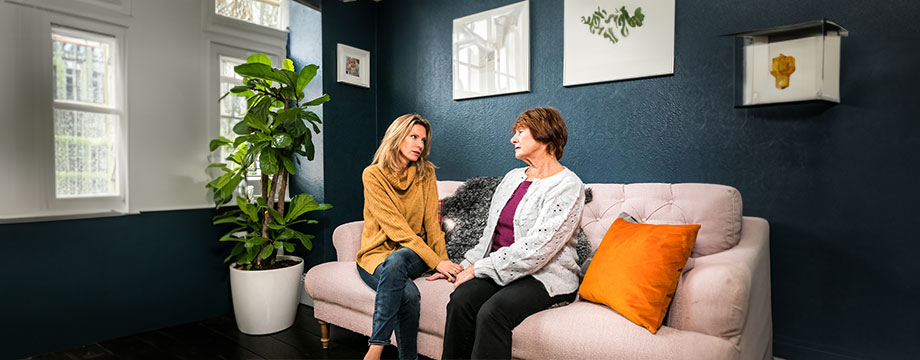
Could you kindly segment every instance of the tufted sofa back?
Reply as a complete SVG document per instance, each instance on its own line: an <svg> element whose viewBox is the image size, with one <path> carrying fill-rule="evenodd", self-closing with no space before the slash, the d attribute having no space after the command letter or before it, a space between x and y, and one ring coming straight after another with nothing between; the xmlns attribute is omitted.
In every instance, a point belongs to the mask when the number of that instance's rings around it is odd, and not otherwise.
<svg viewBox="0 0 920 360"><path fill-rule="evenodd" d="M692 257L714 254L733 247L739 243L742 219L742 200L739 192L735 188L723 185L690 183L674 184L659 183L607 184L586 184L586 188L592 188L593 200L585 206L581 225L595 250L612 223L621 212L626 212L641 222L652 224L701 224ZM457 181L438 181L439 197L443 198L452 195L463 182Z"/></svg>

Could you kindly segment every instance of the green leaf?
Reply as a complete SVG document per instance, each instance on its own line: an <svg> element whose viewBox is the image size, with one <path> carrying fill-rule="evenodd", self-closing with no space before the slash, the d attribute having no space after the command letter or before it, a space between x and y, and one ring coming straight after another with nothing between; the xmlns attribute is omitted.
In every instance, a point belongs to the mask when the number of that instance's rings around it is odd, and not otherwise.
<svg viewBox="0 0 920 360"><path fill-rule="evenodd" d="M282 68L290 71L294 71L294 65L291 59L284 59L282 64Z"/></svg>
<svg viewBox="0 0 920 360"><path fill-rule="evenodd" d="M282 83L288 82L288 78L279 71L277 71L270 66L262 63L246 63L234 67L235 72L243 76L256 78L269 81L276 81Z"/></svg>
<svg viewBox="0 0 920 360"><path fill-rule="evenodd" d="M290 135L296 138L305 135L303 134L309 131L309 130L300 118L300 117L288 118L284 126L284 127Z"/></svg>
<svg viewBox="0 0 920 360"><path fill-rule="evenodd" d="M213 217L211 221L215 221L226 218L230 218L234 219L238 217L241 213L242 212L238 209L233 209L224 212Z"/></svg>
<svg viewBox="0 0 920 360"><path fill-rule="evenodd" d="M316 106L324 103L330 100L330 96L327 94L322 95L324 96L319 97L308 102L301 106Z"/></svg>
<svg viewBox="0 0 920 360"><path fill-rule="evenodd" d="M237 200L237 204L241 211L247 215L253 222L258 222L258 211L254 205L248 203L244 197L238 195Z"/></svg>
<svg viewBox="0 0 920 360"><path fill-rule="evenodd" d="M267 210L271 215L275 222L281 225L285 225L286 223L282 215L276 210L271 208L267 208Z"/></svg>
<svg viewBox="0 0 920 360"><path fill-rule="evenodd" d="M314 145L312 141L312 135L308 130L305 134L305 139L303 143L305 150L305 155L311 162L314 158L315 154L315 150Z"/></svg>
<svg viewBox="0 0 920 360"><path fill-rule="evenodd" d="M285 109L278 112L277 116L275 116L274 121L272 125L272 130L283 124L288 121L292 118L299 118L304 110L298 107L293 107L295 108Z"/></svg>
<svg viewBox="0 0 920 360"><path fill-rule="evenodd" d="M225 258L224 262L228 262L234 257L235 257L240 254L245 250L245 247L243 243L238 243L237 246L236 244L227 258Z"/></svg>
<svg viewBox="0 0 920 360"><path fill-rule="evenodd" d="M264 260L270 257L274 251L272 246L266 246L266 247L262 249L261 258Z"/></svg>
<svg viewBox="0 0 920 360"><path fill-rule="evenodd" d="M303 67L298 77L296 89L298 94L302 93L305 88L314 77L316 74L319 67L315 64L311 64Z"/></svg>
<svg viewBox="0 0 920 360"><path fill-rule="evenodd" d="M232 129L235 134L242 135L246 135L250 133L251 132L250 127L245 121L241 121L234 125Z"/></svg>
<svg viewBox="0 0 920 360"><path fill-rule="evenodd" d="M245 85L237 85L239 86L235 86L229 90L230 93L237 94L243 93L249 91L251 91L250 87Z"/></svg>
<svg viewBox="0 0 920 360"><path fill-rule="evenodd" d="M294 225L300 223L315 224L319 223L319 221L311 219L300 219L302 220L291 221L293 222L288 222L287 225L288 226Z"/></svg>
<svg viewBox="0 0 920 360"><path fill-rule="evenodd" d="M246 240L245 238L241 238L233 236L229 234L222 236L219 241L230 241L245 242Z"/></svg>
<svg viewBox="0 0 920 360"><path fill-rule="evenodd" d="M267 124L267 117L257 115L251 112L247 113L247 114L242 122L253 128L260 130L266 133L270 133L271 131Z"/></svg>
<svg viewBox="0 0 920 360"><path fill-rule="evenodd" d="M293 141L292 137L286 133L279 133L281 134L274 135L272 139L272 147L281 149L286 148L290 148Z"/></svg>
<svg viewBox="0 0 920 360"><path fill-rule="evenodd" d="M308 194L299 194L293 198L288 212L285 218L286 221L294 220L305 213L318 209L320 205L315 200L313 196Z"/></svg>
<svg viewBox="0 0 920 360"><path fill-rule="evenodd" d="M312 244L311 239L314 237L311 235L307 235L310 237L300 237L298 238L301 242L304 247L308 250L312 250Z"/></svg>
<svg viewBox="0 0 920 360"><path fill-rule="evenodd" d="M283 82L292 92L295 88L298 81L298 74L292 70L284 69L279 70L275 70L283 76L285 80L281 82ZM295 98L294 93L289 93L285 98L289 100Z"/></svg>
<svg viewBox="0 0 920 360"><path fill-rule="evenodd" d="M209 144L210 151L214 151L221 146L227 145L232 143L232 141L222 136L217 139L211 140Z"/></svg>
<svg viewBox="0 0 920 360"><path fill-rule="evenodd" d="M254 248L259 246L267 242L271 242L271 240L260 236L252 236L254 237L250 239L246 242Z"/></svg>
<svg viewBox="0 0 920 360"><path fill-rule="evenodd" d="M223 205L230 201L232 197L234 191L239 184L243 177L239 174L231 177L229 182L221 187L219 191L215 193L215 202L218 207ZM227 173L229 174L224 175L231 175L231 173Z"/></svg>
<svg viewBox="0 0 920 360"><path fill-rule="evenodd" d="M282 240L280 241L288 240L292 238L294 238L295 232L294 230L287 228L285 228L283 232L277 237L277 240Z"/></svg>
<svg viewBox="0 0 920 360"><path fill-rule="evenodd" d="M282 243L285 249L288 253L293 253L295 250L295 245L292 243L288 242L284 242Z"/></svg>
<svg viewBox="0 0 920 360"><path fill-rule="evenodd" d="M259 63L270 66L272 65L271 60L267 55L259 53L257 53L250 55L247 59L247 63Z"/></svg>
<svg viewBox="0 0 920 360"><path fill-rule="evenodd" d="M245 224L240 221L239 221L237 216L231 216L233 217L229 217L218 219L213 221L213 225L215 225L227 223L233 223L239 225L243 225Z"/></svg>
<svg viewBox="0 0 920 360"><path fill-rule="evenodd" d="M290 158L286 156L282 156L281 158L283 166L287 171L290 174L296 174L296 168L293 162Z"/></svg>
<svg viewBox="0 0 920 360"><path fill-rule="evenodd" d="M270 148L265 148L261 153L259 158L259 162L261 169L262 173L268 175L277 174L279 170L278 158L274 150Z"/></svg>

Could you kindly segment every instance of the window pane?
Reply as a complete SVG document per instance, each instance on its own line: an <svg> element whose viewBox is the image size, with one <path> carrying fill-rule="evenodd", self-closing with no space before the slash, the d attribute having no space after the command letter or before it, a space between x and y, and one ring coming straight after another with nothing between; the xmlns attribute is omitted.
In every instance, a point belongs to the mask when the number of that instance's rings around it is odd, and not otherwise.
<svg viewBox="0 0 920 360"><path fill-rule="evenodd" d="M281 25L281 11L280 0L216 0L216 6L215 10L217 14L241 20L272 28L280 29Z"/></svg>
<svg viewBox="0 0 920 360"><path fill-rule="evenodd" d="M116 171L117 155L115 142L117 131L118 116L109 114L55 109L54 113L56 197L65 197L95 195L118 195Z"/></svg>
<svg viewBox="0 0 920 360"><path fill-rule="evenodd" d="M112 46L108 43L96 40L65 35L59 29L52 29L52 73L54 88L54 99L105 105L111 105L111 91L110 80L113 75L112 58Z"/></svg>
<svg viewBox="0 0 920 360"><path fill-rule="evenodd" d="M220 135L231 140L235 140L238 135L232 131L233 127L245 117L247 110L247 100L243 97L229 95L220 100ZM236 66L245 63L246 60L221 55L219 56L220 82L220 94L222 95L235 86L239 85L243 85L242 77L235 73L233 69ZM232 154L235 149L228 144L220 149L219 156L223 159ZM249 169L246 176L259 176L260 173L257 160ZM232 162L227 161L228 165L233 166Z"/></svg>

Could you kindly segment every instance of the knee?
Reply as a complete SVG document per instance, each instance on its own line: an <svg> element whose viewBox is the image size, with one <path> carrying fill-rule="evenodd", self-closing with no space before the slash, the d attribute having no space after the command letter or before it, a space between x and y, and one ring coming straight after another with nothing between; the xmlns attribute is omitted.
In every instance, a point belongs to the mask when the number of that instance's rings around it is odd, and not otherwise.
<svg viewBox="0 0 920 360"><path fill-rule="evenodd" d="M469 306L470 302L470 297L466 294L462 285L450 293L450 299L447 305L448 312L454 311L459 308L465 308Z"/></svg>
<svg viewBox="0 0 920 360"><path fill-rule="evenodd" d="M403 296L402 300L403 304L416 307L416 308L420 307L420 294L418 289L414 286L406 286L403 292Z"/></svg>
<svg viewBox="0 0 920 360"><path fill-rule="evenodd" d="M498 302L492 301L487 301L480 309L477 314L477 325L484 325L493 326L496 324L500 324L504 323L506 318L504 308Z"/></svg>
<svg viewBox="0 0 920 360"><path fill-rule="evenodd" d="M408 271L407 267L410 262L410 258L406 251L413 252L408 249L401 249L392 253L386 257L383 263L383 268L387 269L387 273L393 274L398 273L407 273Z"/></svg>

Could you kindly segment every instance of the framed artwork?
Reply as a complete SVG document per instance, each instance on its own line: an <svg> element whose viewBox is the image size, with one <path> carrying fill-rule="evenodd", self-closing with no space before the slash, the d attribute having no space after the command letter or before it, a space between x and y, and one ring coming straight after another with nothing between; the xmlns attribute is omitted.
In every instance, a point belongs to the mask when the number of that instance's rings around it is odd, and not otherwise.
<svg viewBox="0 0 920 360"><path fill-rule="evenodd" d="M452 60L453 99L455 100L530 91L529 74L530 69L529 46L529 1L520 2L456 19L453 21Z"/></svg>
<svg viewBox="0 0 920 360"><path fill-rule="evenodd" d="M368 88L370 87L370 52L339 43L337 46L337 82Z"/></svg>
<svg viewBox="0 0 920 360"><path fill-rule="evenodd" d="M675 0L565 0L564 5L564 63L563 86L569 86L673 74L674 64Z"/></svg>

